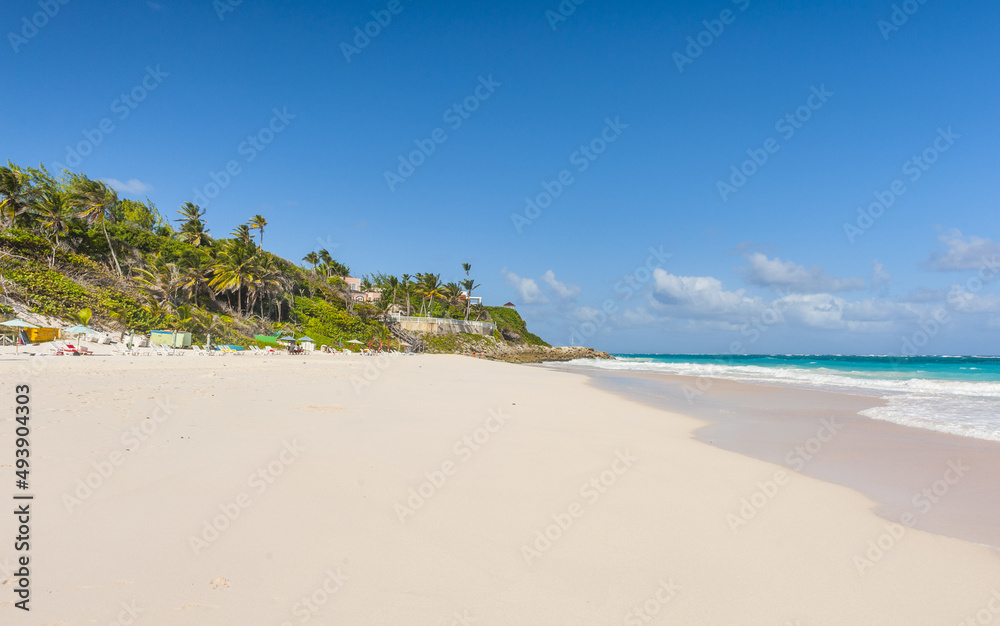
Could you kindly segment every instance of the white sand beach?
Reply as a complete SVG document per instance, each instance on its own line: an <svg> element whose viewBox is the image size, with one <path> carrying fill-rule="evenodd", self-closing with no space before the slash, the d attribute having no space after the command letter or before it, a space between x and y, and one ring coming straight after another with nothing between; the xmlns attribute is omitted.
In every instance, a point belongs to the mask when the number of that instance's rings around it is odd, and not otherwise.
<svg viewBox="0 0 1000 626"><path fill-rule="evenodd" d="M0 624L536 624L887 625L958 624L985 615L999 621L1000 555L994 549L889 523L875 514L872 501L856 492L697 441L691 433L705 423L594 389L583 375L453 356L417 356L386 359L312 354L307 356L49 357L0 360L6 409L0 424L0 461L7 499L13 491L14 384L31 384L33 509L30 614L14 608L16 518L1 516Z"/></svg>

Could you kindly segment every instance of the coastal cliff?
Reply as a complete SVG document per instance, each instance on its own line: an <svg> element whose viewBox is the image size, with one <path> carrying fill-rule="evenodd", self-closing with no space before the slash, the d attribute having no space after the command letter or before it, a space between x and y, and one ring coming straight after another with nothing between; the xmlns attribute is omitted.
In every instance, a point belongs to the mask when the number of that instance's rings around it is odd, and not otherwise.
<svg viewBox="0 0 1000 626"><path fill-rule="evenodd" d="M512 346L508 344L499 344L493 352L484 353L485 358L512 363L536 363L557 361L561 362L579 359L612 359L611 354L585 347L552 347L530 346Z"/></svg>

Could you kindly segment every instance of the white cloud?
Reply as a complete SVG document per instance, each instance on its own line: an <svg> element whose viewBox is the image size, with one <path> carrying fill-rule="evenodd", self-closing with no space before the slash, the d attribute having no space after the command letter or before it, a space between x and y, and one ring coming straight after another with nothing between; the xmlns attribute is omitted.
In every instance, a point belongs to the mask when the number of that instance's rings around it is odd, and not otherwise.
<svg viewBox="0 0 1000 626"><path fill-rule="evenodd" d="M919 303L943 302L947 295L945 291L932 289L921 286L899 299L900 302Z"/></svg>
<svg viewBox="0 0 1000 626"><path fill-rule="evenodd" d="M960 231L954 230L949 234L940 236L939 241L945 245L947 251L942 254L938 252L932 253L928 260L929 268L938 271L949 271L978 270L991 263L995 265L997 256L1000 256L1000 242L994 242L987 238L972 236L964 237Z"/></svg>
<svg viewBox="0 0 1000 626"><path fill-rule="evenodd" d="M545 282L557 295L560 299L568 299L577 295L580 291L580 287L575 285L561 282L557 280L553 271L549 270L542 275L541 280Z"/></svg>
<svg viewBox="0 0 1000 626"><path fill-rule="evenodd" d="M961 286L957 285L953 285L947 297L948 304L958 311L964 313L976 314L981 313L1000 313L1000 294L991 293L983 294L972 293Z"/></svg>
<svg viewBox="0 0 1000 626"><path fill-rule="evenodd" d="M104 181L118 192L137 195L148 192L154 188L150 185L145 183L137 179L130 179L124 182L111 178Z"/></svg>
<svg viewBox="0 0 1000 626"><path fill-rule="evenodd" d="M790 323L801 326L824 329L843 329L846 325L842 317L845 304L844 299L828 294L792 294L781 299L775 303L775 308L782 312L783 318Z"/></svg>
<svg viewBox="0 0 1000 626"><path fill-rule="evenodd" d="M512 272L510 272L504 268L502 272L510 285L516 290L521 301L526 304L544 304L549 302L548 298L543 294L536 281L531 278L523 278Z"/></svg>
<svg viewBox="0 0 1000 626"><path fill-rule="evenodd" d="M890 283L892 276L885 268L883 264L877 260L872 260L873 269L871 283L872 290L880 294L884 295L888 293Z"/></svg>
<svg viewBox="0 0 1000 626"><path fill-rule="evenodd" d="M682 315L698 317L743 314L751 314L762 305L759 298L749 298L744 295L744 290L730 291L723 289L721 281L713 277L684 277L671 274L658 267L654 272L653 299L659 304L661 309Z"/></svg>
<svg viewBox="0 0 1000 626"><path fill-rule="evenodd" d="M866 289L868 284L861 278L853 277L840 279L831 277L819 265L808 268L790 261L782 261L778 258L770 259L762 253L755 253L747 257L749 265L738 270L750 284L784 290L795 293L832 293Z"/></svg>
<svg viewBox="0 0 1000 626"><path fill-rule="evenodd" d="M836 330L885 331L894 329L899 323L919 319L928 312L928 305L903 303L876 297L854 302L830 293L792 293L770 302L746 295L744 290L727 291L720 280L711 276L697 277L676 276L659 269L654 274L654 288L649 308L624 313L623 320L634 325L651 325L657 322L684 322L691 331L715 329L742 329L761 325L783 325L822 330Z"/></svg>

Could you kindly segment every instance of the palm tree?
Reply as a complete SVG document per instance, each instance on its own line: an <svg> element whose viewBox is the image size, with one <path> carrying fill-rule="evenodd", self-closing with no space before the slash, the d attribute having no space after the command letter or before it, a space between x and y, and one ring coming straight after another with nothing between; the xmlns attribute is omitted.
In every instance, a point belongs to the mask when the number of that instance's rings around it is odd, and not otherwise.
<svg viewBox="0 0 1000 626"><path fill-rule="evenodd" d="M179 236L181 240L197 247L211 243L211 239L206 221L201 218L205 215L205 210L191 202L187 202L177 211L181 218L174 221L183 222L181 227Z"/></svg>
<svg viewBox="0 0 1000 626"><path fill-rule="evenodd" d="M336 260L331 259L328 266L333 276L344 277L348 277L350 274L350 267Z"/></svg>
<svg viewBox="0 0 1000 626"><path fill-rule="evenodd" d="M204 221L200 219L205 215L206 211L197 205L187 201L177 212L183 217L175 221L187 223L198 221Z"/></svg>
<svg viewBox="0 0 1000 626"><path fill-rule="evenodd" d="M313 272L316 272L316 268L320 261L320 259L316 252L309 252L302 260L312 265Z"/></svg>
<svg viewBox="0 0 1000 626"><path fill-rule="evenodd" d="M99 224L104 234L113 258L115 268L119 276L123 275L113 244L107 229L107 222L113 218L113 210L118 202L118 197L115 191L102 181L94 181L77 174L72 177L70 183L71 190L69 204L79 210L79 216L85 219L90 226Z"/></svg>
<svg viewBox="0 0 1000 626"><path fill-rule="evenodd" d="M174 309L174 317L173 321L177 330L189 332L193 329L197 322L195 317L196 309L190 305L186 304L178 306Z"/></svg>
<svg viewBox="0 0 1000 626"><path fill-rule="evenodd" d="M206 342L207 346L211 349L211 334L222 325L222 319L217 315L204 311L196 310L193 315L196 328L198 328L207 335Z"/></svg>
<svg viewBox="0 0 1000 626"><path fill-rule="evenodd" d="M182 283L178 266L174 263L166 262L159 256L155 256L148 261L146 267L135 268L136 274L133 280L141 286L147 300L161 306L173 305L177 301L176 294Z"/></svg>
<svg viewBox="0 0 1000 626"><path fill-rule="evenodd" d="M331 266L334 261L332 257L329 252L325 249L321 249L318 253L318 257L324 268L325 275L328 277L331 275Z"/></svg>
<svg viewBox="0 0 1000 626"><path fill-rule="evenodd" d="M417 293L425 299L429 300L430 308L429 306L428 316L433 317L433 306L435 297L444 295L444 286L440 281L440 274L425 273L417 276L420 282L417 287Z"/></svg>
<svg viewBox="0 0 1000 626"><path fill-rule="evenodd" d="M411 279L412 277L408 274L403 273L401 276L404 293L406 300L407 311L406 315L409 316L410 314L411 303L410 299Z"/></svg>
<svg viewBox="0 0 1000 626"><path fill-rule="evenodd" d="M263 250L263 238L264 230L268 223L266 219L258 214L250 219L249 224L250 228L259 230L260 238L260 246Z"/></svg>
<svg viewBox="0 0 1000 626"><path fill-rule="evenodd" d="M256 256L250 248L238 240L228 242L213 268L213 277L209 283L210 287L217 291L235 292L237 297L237 310L239 314L243 315L242 292L250 283L254 276L256 269Z"/></svg>
<svg viewBox="0 0 1000 626"><path fill-rule="evenodd" d="M380 326L375 332L373 338L378 340L379 344L379 351L381 351L388 343L391 338L391 334L389 330L386 326Z"/></svg>
<svg viewBox="0 0 1000 626"><path fill-rule="evenodd" d="M211 290L208 285L210 280L211 269L205 266L201 266L195 263L183 264L182 265L178 279L178 286L184 293L187 298L197 303L203 294L212 296Z"/></svg>
<svg viewBox="0 0 1000 626"><path fill-rule="evenodd" d="M469 276L471 269L471 264L467 263L462 263L462 267L466 274L467 278L469 278Z"/></svg>
<svg viewBox="0 0 1000 626"><path fill-rule="evenodd" d="M449 308L456 305L461 301L462 295L462 291L460 285L455 282L451 282L444 285L443 290L443 294L446 299ZM450 310L449 312L449 318L450 316Z"/></svg>
<svg viewBox="0 0 1000 626"><path fill-rule="evenodd" d="M178 236L180 240L193 246L198 247L211 244L212 240L204 222L197 220L197 221L186 223L182 228Z"/></svg>
<svg viewBox="0 0 1000 626"><path fill-rule="evenodd" d="M394 276L389 276L384 280L383 293L382 299L385 300L385 292L390 291L390 296L388 299L389 302L385 309L388 310L396 301L396 292L400 285L399 279Z"/></svg>
<svg viewBox="0 0 1000 626"><path fill-rule="evenodd" d="M250 227L246 224L240 224L232 233L234 238L243 243L248 245L253 243L252 236L250 232Z"/></svg>
<svg viewBox="0 0 1000 626"><path fill-rule="evenodd" d="M34 203L38 200L39 192L38 188L33 185L31 175L9 161L7 166L0 166L0 219L3 229L12 228L18 216L28 211Z"/></svg>
<svg viewBox="0 0 1000 626"><path fill-rule="evenodd" d="M79 312L68 314L68 317L73 321L82 326L88 326L92 318L93 314L92 310L89 308L83 308Z"/></svg>
<svg viewBox="0 0 1000 626"><path fill-rule="evenodd" d="M72 210L68 205L66 195L61 192L53 190L46 190L35 205L34 210L39 224L46 232L52 246L52 252L49 262L49 267L54 267L60 236L67 233L74 214Z"/></svg>
<svg viewBox="0 0 1000 626"><path fill-rule="evenodd" d="M460 283L466 293L466 301L467 305L466 310L465 320L468 321L471 311L471 303L472 291L480 286L476 284L474 280L471 278Z"/></svg>
<svg viewBox="0 0 1000 626"><path fill-rule="evenodd" d="M108 314L120 331L119 343L120 342L124 341L124 337L128 327L128 315L124 309L113 309L108 312Z"/></svg>
<svg viewBox="0 0 1000 626"><path fill-rule="evenodd" d="M261 304L261 320L265 319L264 304L265 296L274 296L287 289L290 284L287 278L270 256L265 256L256 263L248 282L248 289L251 296L250 309L259 298Z"/></svg>

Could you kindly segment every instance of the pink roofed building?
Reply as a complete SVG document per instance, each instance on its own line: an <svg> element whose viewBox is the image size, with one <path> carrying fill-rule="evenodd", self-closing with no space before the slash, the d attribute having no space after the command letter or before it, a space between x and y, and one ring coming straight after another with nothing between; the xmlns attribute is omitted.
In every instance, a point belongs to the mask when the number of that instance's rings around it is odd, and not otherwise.
<svg viewBox="0 0 1000 626"><path fill-rule="evenodd" d="M357 302L375 303L381 299L381 293L376 291L362 291L361 286L361 279L350 277L346 277L344 280L352 294L353 299Z"/></svg>

